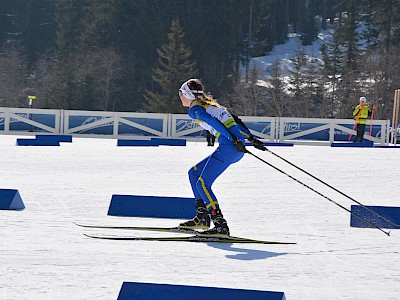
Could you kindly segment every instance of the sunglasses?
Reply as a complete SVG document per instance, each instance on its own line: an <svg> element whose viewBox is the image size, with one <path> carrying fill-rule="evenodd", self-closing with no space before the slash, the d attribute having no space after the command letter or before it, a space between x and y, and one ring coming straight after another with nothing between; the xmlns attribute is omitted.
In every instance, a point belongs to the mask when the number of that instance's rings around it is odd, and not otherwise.
<svg viewBox="0 0 400 300"><path fill-rule="evenodd" d="M177 92L179 93L179 97L182 96L183 92L180 90Z"/></svg>

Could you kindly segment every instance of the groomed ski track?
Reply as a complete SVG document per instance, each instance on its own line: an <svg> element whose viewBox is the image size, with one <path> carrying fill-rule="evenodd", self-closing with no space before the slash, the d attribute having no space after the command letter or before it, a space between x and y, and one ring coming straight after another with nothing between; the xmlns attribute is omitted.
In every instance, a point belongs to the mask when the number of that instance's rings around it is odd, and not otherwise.
<svg viewBox="0 0 400 300"><path fill-rule="evenodd" d="M81 233L104 234L104 229L83 229L72 223L109 224L124 226L176 226L181 220L108 217L106 213L113 194L192 197L187 175L188 168L215 150L204 143L188 143L188 147L116 147L116 140L74 138L73 143L55 147L16 147L14 141L22 136L0 136L1 169L0 188L18 189L26 207L23 211L0 211L0 299L116 299L123 281L130 281L277 291L284 292L287 300L368 300L383 299L398 300L400 293L400 231L393 229L390 238L376 229L359 229L350 227L350 214L248 155L232 167L215 182L214 189L233 235L263 240L297 242L297 245L258 245L130 241L126 242L91 239ZM367 205L399 206L400 149L348 148L332 148L324 146L295 146L270 148L275 152L358 200ZM273 156L249 147L254 153L349 208L352 202ZM164 233L152 233L152 236L159 236ZM119 233L129 235L133 232Z"/></svg>

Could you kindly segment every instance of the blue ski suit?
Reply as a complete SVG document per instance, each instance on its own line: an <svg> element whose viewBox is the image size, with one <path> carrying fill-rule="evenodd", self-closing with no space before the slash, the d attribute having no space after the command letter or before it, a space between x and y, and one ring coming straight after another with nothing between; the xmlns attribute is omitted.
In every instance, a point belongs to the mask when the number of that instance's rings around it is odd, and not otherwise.
<svg viewBox="0 0 400 300"><path fill-rule="evenodd" d="M211 187L215 180L219 176L232 164L237 162L243 157L244 153L238 151L232 142L235 137L239 138L244 144L246 138L252 135L248 129L236 123L232 115L225 108L199 100L194 100L191 105L188 113L190 117L198 122L200 126L209 131L218 138L219 146L212 154L191 168L188 173L192 189L196 200L203 200L208 211L217 209L219 206L217 199L212 190Z"/></svg>

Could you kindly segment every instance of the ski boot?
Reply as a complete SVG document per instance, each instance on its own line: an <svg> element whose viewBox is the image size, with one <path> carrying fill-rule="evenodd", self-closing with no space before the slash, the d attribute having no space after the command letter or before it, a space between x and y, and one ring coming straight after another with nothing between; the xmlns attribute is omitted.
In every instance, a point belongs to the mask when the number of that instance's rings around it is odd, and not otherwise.
<svg viewBox="0 0 400 300"><path fill-rule="evenodd" d="M178 228L191 229L198 229L205 230L209 229L210 225L210 218L209 213L204 204L203 200L196 200L196 212L197 214L193 219L180 224L179 224Z"/></svg>
<svg viewBox="0 0 400 300"><path fill-rule="evenodd" d="M227 222L223 217L223 216L219 208L216 209L211 211L211 218L214 224L214 228L202 232L197 235L202 236L208 236L225 237L230 235L229 226L228 228Z"/></svg>

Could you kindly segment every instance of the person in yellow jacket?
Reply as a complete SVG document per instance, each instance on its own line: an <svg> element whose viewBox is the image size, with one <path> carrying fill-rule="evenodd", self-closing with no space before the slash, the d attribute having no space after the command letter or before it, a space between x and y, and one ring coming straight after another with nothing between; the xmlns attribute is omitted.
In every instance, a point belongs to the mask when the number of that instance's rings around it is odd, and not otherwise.
<svg viewBox="0 0 400 300"><path fill-rule="evenodd" d="M357 134L353 142L362 142L368 117L371 115L371 109L367 106L367 102L366 97L360 97L359 102L360 104L356 106L353 112L353 116L356 122L357 126Z"/></svg>

